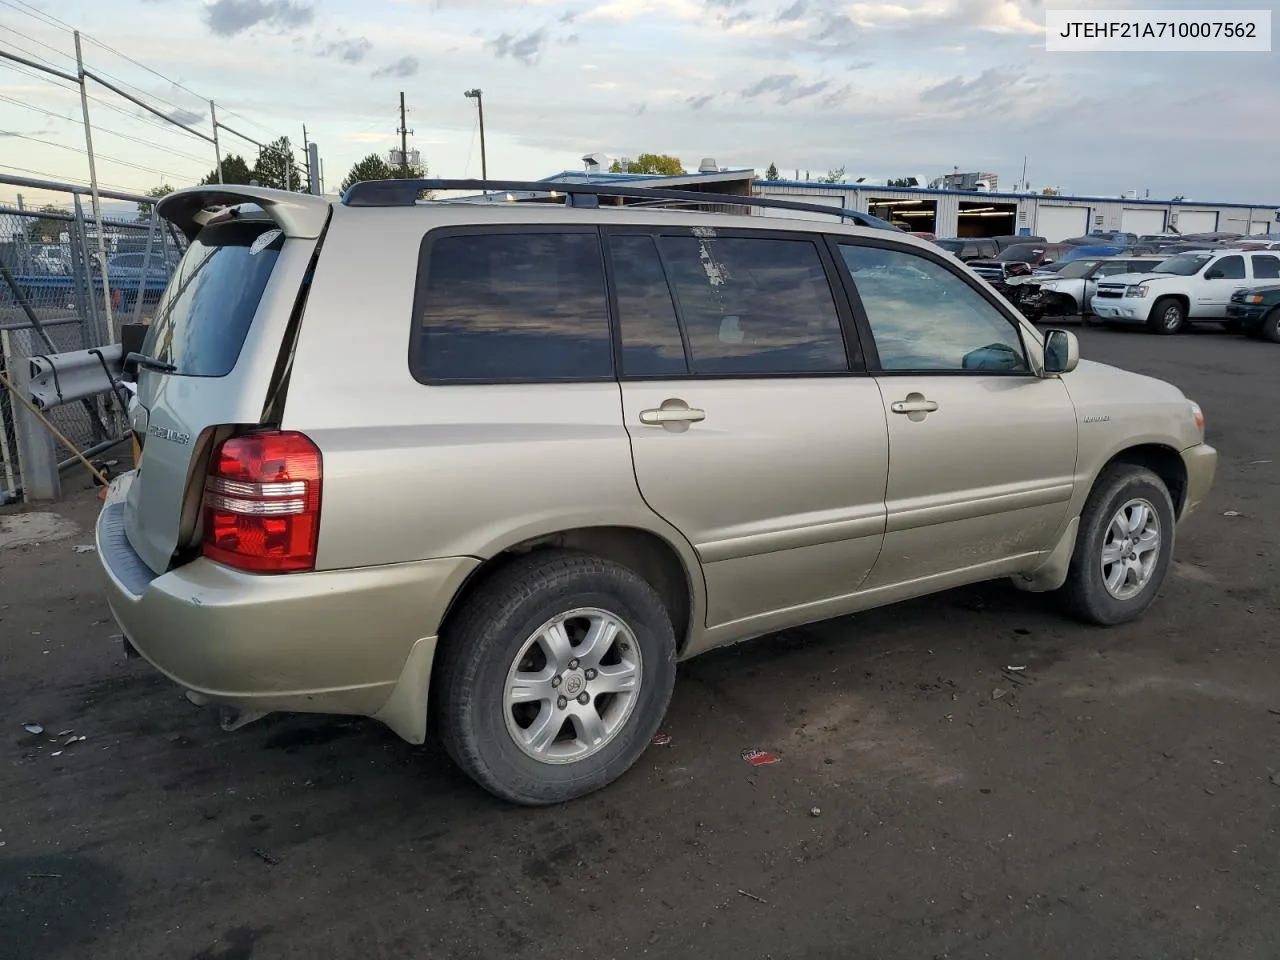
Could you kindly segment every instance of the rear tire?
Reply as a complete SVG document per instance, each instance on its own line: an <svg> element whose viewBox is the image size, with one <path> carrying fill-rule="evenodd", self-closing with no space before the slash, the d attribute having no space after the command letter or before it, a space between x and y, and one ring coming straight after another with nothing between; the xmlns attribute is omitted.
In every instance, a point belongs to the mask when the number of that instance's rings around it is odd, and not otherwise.
<svg viewBox="0 0 1280 960"><path fill-rule="evenodd" d="M1121 463L1106 467L1094 485L1081 516L1079 531L1067 578L1057 595L1068 613L1086 622L1108 626L1130 621L1142 615L1155 600L1172 559L1176 521L1172 499L1163 481L1147 468Z"/></svg>
<svg viewBox="0 0 1280 960"><path fill-rule="evenodd" d="M1164 297L1157 300L1153 305L1147 324L1148 329L1152 332L1164 335L1174 335L1181 331L1186 321L1186 309L1179 301L1171 297Z"/></svg>
<svg viewBox="0 0 1280 960"><path fill-rule="evenodd" d="M476 782L500 798L531 807L564 802L600 789L626 772L646 749L667 710L675 680L676 643L670 617L655 589L632 570L590 554L547 549L518 558L479 587L445 630L435 698L442 739L451 758Z"/></svg>
<svg viewBox="0 0 1280 960"><path fill-rule="evenodd" d="M1263 318L1259 331L1261 337L1274 343L1280 343L1280 307L1273 307Z"/></svg>

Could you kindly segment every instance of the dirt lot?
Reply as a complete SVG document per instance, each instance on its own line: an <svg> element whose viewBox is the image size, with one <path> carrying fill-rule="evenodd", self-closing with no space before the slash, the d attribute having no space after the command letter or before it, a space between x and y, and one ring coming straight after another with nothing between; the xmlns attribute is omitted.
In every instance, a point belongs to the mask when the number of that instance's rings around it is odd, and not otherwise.
<svg viewBox="0 0 1280 960"><path fill-rule="evenodd" d="M1180 531L1175 571L1147 619L1115 630L1088 629L1060 619L1042 600L994 583L739 646L684 665L666 728L673 742L649 750L632 773L608 790L563 808L531 811L499 805L453 770L438 747L412 748L372 721L273 717L229 735L142 662L124 660L86 545L96 503L84 493L58 510L76 525L37 546L0 548L0 956L17 960L180 958L215 960L534 957L926 958L1280 958L1280 595L1275 562L1280 536L1280 438L1274 397L1279 348L1206 332L1175 338L1083 330L1084 355L1173 380L1203 405L1223 462L1214 496ZM748 747L774 751L781 763L752 768L739 756ZM61 750L52 736L87 738ZM23 732L26 721L43 723L44 736Z"/></svg>

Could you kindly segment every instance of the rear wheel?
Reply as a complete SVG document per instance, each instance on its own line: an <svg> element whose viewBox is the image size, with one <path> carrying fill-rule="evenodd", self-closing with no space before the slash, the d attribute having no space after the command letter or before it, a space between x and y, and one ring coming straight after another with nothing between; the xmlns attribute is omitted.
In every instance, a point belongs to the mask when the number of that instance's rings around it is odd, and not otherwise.
<svg viewBox="0 0 1280 960"><path fill-rule="evenodd" d="M1147 328L1153 332L1165 335L1171 335L1179 333L1185 324L1186 316L1186 310L1180 301L1171 297L1160 298L1155 302L1147 322Z"/></svg>
<svg viewBox="0 0 1280 960"><path fill-rule="evenodd" d="M1274 343L1280 343L1280 306L1271 309L1263 318L1259 331L1262 337Z"/></svg>
<svg viewBox="0 0 1280 960"><path fill-rule="evenodd" d="M597 790L623 774L644 751L665 713L674 686L676 645L669 615L654 589L630 569L588 554L550 549L526 555L498 572L469 598L446 632L436 702L442 737L449 755L474 780L499 797L527 806L563 802Z"/></svg>
<svg viewBox="0 0 1280 960"><path fill-rule="evenodd" d="M1170 565L1174 543L1175 519L1173 503L1165 484L1152 471L1135 465L1115 464L1105 469L1096 482L1081 515L1079 532L1067 579L1059 594L1067 610L1080 619L1100 625L1113 625L1137 618L1153 603Z"/></svg>

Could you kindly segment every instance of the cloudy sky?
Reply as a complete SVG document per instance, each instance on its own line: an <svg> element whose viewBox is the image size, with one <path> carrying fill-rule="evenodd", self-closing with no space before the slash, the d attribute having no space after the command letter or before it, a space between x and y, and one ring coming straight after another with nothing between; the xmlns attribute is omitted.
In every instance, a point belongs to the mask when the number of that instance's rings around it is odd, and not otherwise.
<svg viewBox="0 0 1280 960"><path fill-rule="evenodd" d="M705 155L726 166L821 172L844 165L850 177L935 176L954 168L997 172L1003 186L1019 179L1025 154L1032 186L1102 194L1149 190L1151 196L1280 203L1276 164L1280 151L1280 58L1274 53L1049 54L1044 51L1044 8L1119 6L1118 0L415 0L0 0L0 49L73 68L71 35L49 17L84 31L87 64L144 92L163 110L208 131L208 97L218 100L220 119L258 139L307 131L321 146L328 188L335 188L355 159L394 145L399 91L407 93L413 144L440 176L480 174L474 103L462 97L465 88L483 87L490 175L534 178L579 165L584 152L632 156L644 151L675 153L692 170ZM34 169L52 177L86 177L77 92L0 63L0 173ZM98 87L90 106L95 121L100 180L130 189L198 180L212 165L211 145L147 121L131 106ZM1219 0L1127 0L1128 7L1215 7ZM1276 0L1252 0L1247 6L1276 8ZM12 201L13 189L0 184L0 201ZM238 147L224 134L224 154Z"/></svg>

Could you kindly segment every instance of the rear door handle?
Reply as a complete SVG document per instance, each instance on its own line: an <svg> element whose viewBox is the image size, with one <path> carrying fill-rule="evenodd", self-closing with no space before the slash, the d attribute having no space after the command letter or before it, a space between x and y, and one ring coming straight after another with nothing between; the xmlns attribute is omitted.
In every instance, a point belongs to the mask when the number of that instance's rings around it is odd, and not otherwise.
<svg viewBox="0 0 1280 960"><path fill-rule="evenodd" d="M939 407L939 403L922 398L918 395L911 395L908 399L891 403L891 411L898 414L928 413L936 411Z"/></svg>

